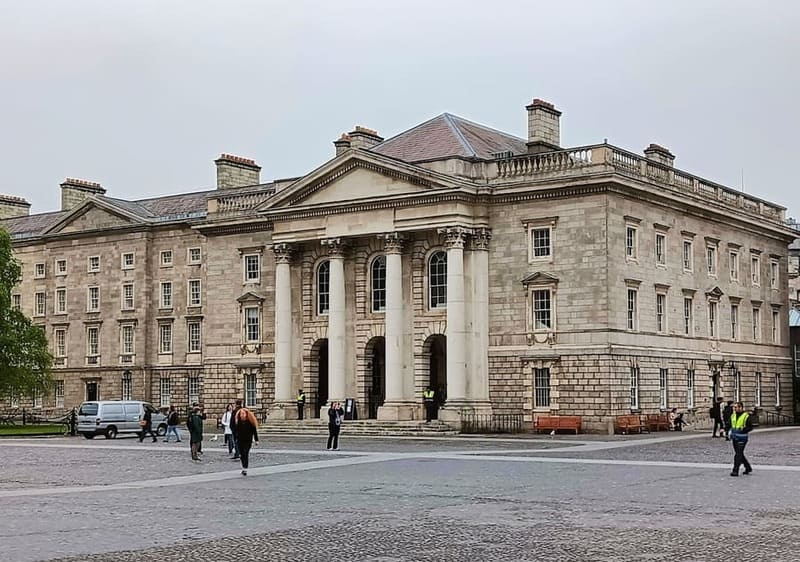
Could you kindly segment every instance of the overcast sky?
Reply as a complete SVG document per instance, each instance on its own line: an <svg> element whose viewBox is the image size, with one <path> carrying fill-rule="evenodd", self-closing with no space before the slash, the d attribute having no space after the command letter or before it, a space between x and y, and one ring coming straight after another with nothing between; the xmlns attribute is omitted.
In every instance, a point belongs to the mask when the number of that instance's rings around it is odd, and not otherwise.
<svg viewBox="0 0 800 562"><path fill-rule="evenodd" d="M386 138L445 111L524 137L527 133L524 107L534 96L549 100L562 110L562 146L609 142L638 152L654 141L675 153L677 167L738 189L744 179L744 191L788 207L791 215L800 213L797 164L800 88L800 3L792 0L759 3L731 0L553 2L549 1L278 1L56 0L29 2L0 0L0 163L2 170L0 193L23 196L33 204L32 213L59 209L59 183L68 176L100 181L111 196L131 199L212 188L215 181L213 160L223 151L254 158L263 168L262 181L305 174L333 156L332 140L357 124L372 127Z"/></svg>

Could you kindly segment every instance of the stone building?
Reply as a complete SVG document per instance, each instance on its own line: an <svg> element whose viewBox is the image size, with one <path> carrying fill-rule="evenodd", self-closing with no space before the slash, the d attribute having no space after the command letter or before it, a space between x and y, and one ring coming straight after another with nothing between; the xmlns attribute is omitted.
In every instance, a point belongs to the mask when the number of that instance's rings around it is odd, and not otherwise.
<svg viewBox="0 0 800 562"><path fill-rule="evenodd" d="M62 210L29 216L23 200L0 199L0 218L12 234L25 276L15 296L18 305L46 329L56 359L54 396L37 398L37 404L71 406L85 399L143 397L159 405L200 401L216 413L234 396L275 418L292 418L295 390L305 388L311 416L330 399L356 398L361 416L398 421L422 418L422 392L430 384L444 401L439 418L456 424L464 412L522 414L528 422L538 413L581 415L588 430L605 430L615 415L680 408L703 419L713 396L735 397L769 410L791 403L792 370L788 328L788 246L793 238L783 208L674 168L674 155L653 143L641 155L607 144L561 148L560 110L537 98L527 108L528 138L519 138L445 113L386 140L370 129L359 127L335 140L333 158L302 177L261 183L259 166L252 160L224 154L216 160L218 189L135 201L112 198L96 183L69 179L62 184Z"/></svg>

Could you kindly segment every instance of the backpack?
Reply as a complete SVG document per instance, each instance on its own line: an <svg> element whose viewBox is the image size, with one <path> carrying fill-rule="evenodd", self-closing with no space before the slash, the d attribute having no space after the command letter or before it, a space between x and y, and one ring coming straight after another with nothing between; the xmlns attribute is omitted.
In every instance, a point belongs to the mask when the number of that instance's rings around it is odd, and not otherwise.
<svg viewBox="0 0 800 562"><path fill-rule="evenodd" d="M168 423L168 425L176 426L180 423L179 416L176 410L169 414Z"/></svg>

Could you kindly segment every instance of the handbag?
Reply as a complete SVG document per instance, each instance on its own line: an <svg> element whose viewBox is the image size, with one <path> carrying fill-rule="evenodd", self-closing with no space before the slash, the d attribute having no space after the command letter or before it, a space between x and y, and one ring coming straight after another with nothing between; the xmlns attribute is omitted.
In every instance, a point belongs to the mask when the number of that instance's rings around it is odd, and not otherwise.
<svg viewBox="0 0 800 562"><path fill-rule="evenodd" d="M139 421L139 426L142 427L146 427L147 423L146 420L143 419Z"/></svg>

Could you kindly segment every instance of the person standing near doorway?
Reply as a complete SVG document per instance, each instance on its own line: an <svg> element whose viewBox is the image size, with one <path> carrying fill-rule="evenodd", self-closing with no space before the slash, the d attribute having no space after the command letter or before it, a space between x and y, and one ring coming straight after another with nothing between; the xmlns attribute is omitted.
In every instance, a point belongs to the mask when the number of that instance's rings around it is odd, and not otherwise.
<svg viewBox="0 0 800 562"><path fill-rule="evenodd" d="M304 420L304 410L306 399L305 392L299 388L296 401L297 407L298 420Z"/></svg>
<svg viewBox="0 0 800 562"><path fill-rule="evenodd" d="M426 423L430 423L436 416L437 412L436 398L435 391L429 385L426 390L423 391L423 400L426 413Z"/></svg>
<svg viewBox="0 0 800 562"><path fill-rule="evenodd" d="M713 421L712 438L717 438L721 436L720 432L724 430L724 426L721 411L723 398L718 396L709 411L710 416Z"/></svg>
<svg viewBox="0 0 800 562"><path fill-rule="evenodd" d="M749 438L749 433L752 429L752 421L749 413L744 411L743 402L736 402L734 405L734 411L731 417L731 426L730 437L734 450L734 465L730 476L739 477L739 466L744 465L744 474L747 475L752 472L752 468L744 454L744 451Z"/></svg>
<svg viewBox="0 0 800 562"><path fill-rule="evenodd" d="M157 442L157 438L152 429L152 411L148 408L144 406L144 413L142 418L140 422L141 431L139 433L139 439L140 443L144 441L145 436L149 433L152 438L152 442Z"/></svg>
<svg viewBox="0 0 800 562"><path fill-rule="evenodd" d="M344 417L344 410L339 402L333 402L328 410L329 424L328 423L329 435L327 445L327 450L338 450L338 441L341 427Z"/></svg>
<svg viewBox="0 0 800 562"><path fill-rule="evenodd" d="M726 440L730 440L729 436L731 428L731 418L734 412L733 401L728 401L723 409L722 413L722 417L724 425L724 435Z"/></svg>
<svg viewBox="0 0 800 562"><path fill-rule="evenodd" d="M169 443L170 435L174 434L178 443L182 441L178 431L179 417L174 405L170 405L168 414L167 419L167 430L164 442Z"/></svg>
<svg viewBox="0 0 800 562"><path fill-rule="evenodd" d="M232 419L232 430L235 437L242 468L241 474L246 477L249 466L249 454L254 442L257 444L259 440L257 429L259 424L253 413L247 407L238 407L235 414Z"/></svg>
<svg viewBox="0 0 800 562"><path fill-rule="evenodd" d="M187 419L187 428L190 434L190 445L191 457L194 462L199 462L199 451L203 436L203 418L199 407L195 406Z"/></svg>

